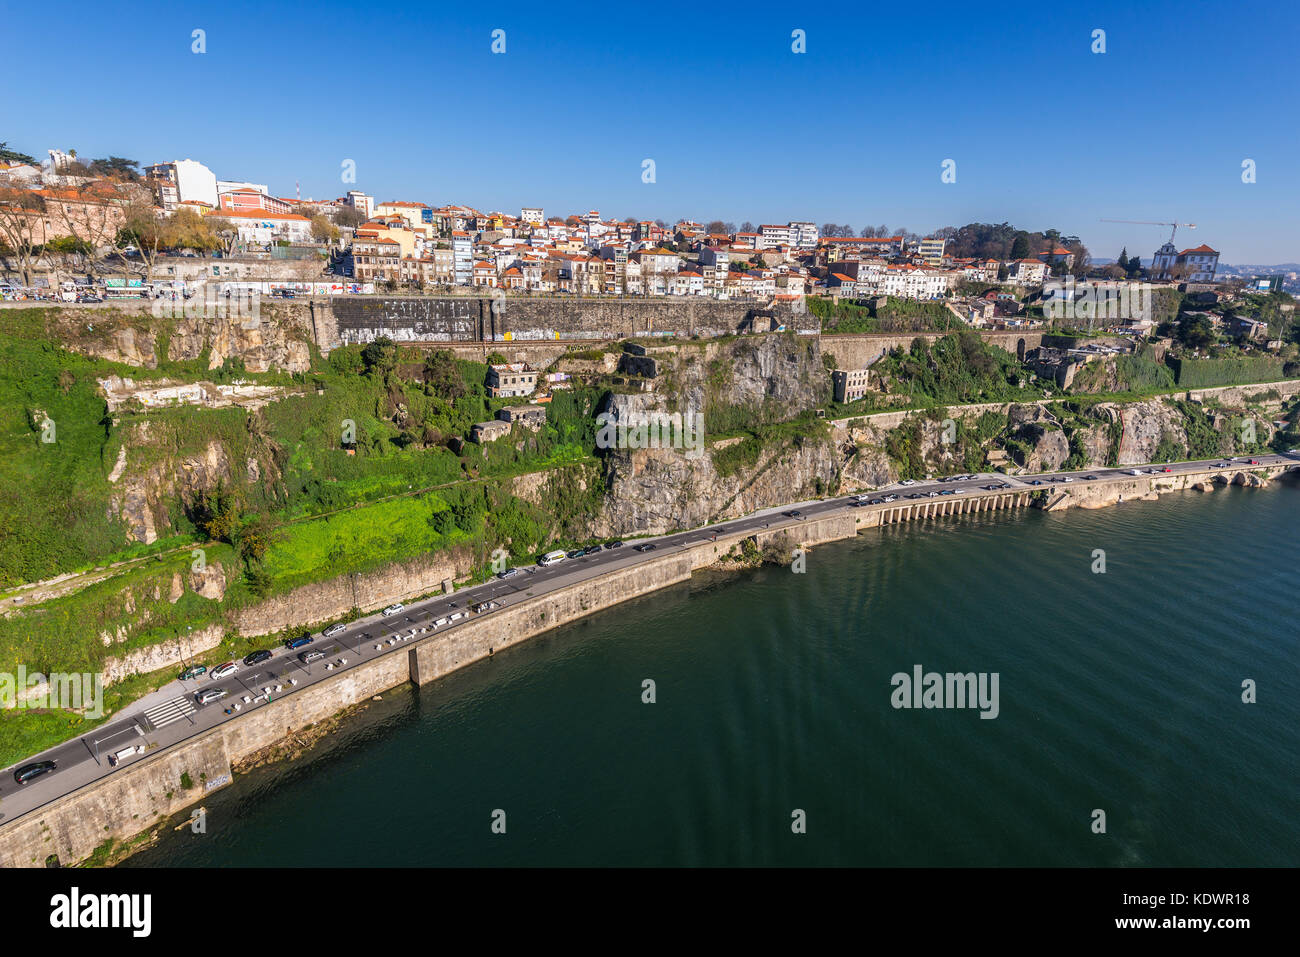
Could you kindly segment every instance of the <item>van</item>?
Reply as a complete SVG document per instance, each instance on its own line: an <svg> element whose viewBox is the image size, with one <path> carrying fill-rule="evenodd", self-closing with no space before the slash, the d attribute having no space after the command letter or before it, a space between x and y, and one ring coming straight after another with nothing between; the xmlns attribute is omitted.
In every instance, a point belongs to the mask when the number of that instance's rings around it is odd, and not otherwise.
<svg viewBox="0 0 1300 957"><path fill-rule="evenodd" d="M562 550L554 550L543 555L538 563L543 566L550 566L558 563L566 558L566 553Z"/></svg>

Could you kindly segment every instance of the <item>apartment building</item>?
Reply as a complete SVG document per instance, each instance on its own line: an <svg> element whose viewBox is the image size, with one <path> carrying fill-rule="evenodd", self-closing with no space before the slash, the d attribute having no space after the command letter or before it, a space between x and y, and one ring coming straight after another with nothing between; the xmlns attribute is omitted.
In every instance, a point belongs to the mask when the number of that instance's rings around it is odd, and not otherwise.
<svg viewBox="0 0 1300 957"><path fill-rule="evenodd" d="M536 388L538 373L525 363L490 365L487 376L487 387L491 397L512 397L532 394Z"/></svg>
<svg viewBox="0 0 1300 957"><path fill-rule="evenodd" d="M845 404L853 402L863 397L869 389L869 370L864 368L853 370L834 369L832 373L833 385L833 397L835 402Z"/></svg>

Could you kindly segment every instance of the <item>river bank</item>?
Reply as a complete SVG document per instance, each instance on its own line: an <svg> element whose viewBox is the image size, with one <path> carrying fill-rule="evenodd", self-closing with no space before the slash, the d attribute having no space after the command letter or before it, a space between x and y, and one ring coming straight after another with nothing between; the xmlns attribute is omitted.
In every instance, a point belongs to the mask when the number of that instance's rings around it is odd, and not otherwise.
<svg viewBox="0 0 1300 957"><path fill-rule="evenodd" d="M746 540L759 550L772 549L783 552L852 537L887 520L894 509L840 509L836 512L757 531L701 537L679 551L565 587L460 626L454 631L424 640L347 669L334 678L295 691L97 781L42 808L0 826L0 865L30 866L53 856L64 862L86 859L107 838L125 842L158 821L185 809L211 791L228 785L240 762L387 689L406 682L423 685L534 636L618 604L690 580L693 573L712 566ZM983 504L1025 505L1029 491L1019 490L1009 493L979 493L943 501L943 508L931 512L933 502L897 507L908 512L897 521L949 514ZM1129 477L1116 485L1145 484L1148 491L1188 487L1195 475ZM202 783L201 791L185 781Z"/></svg>

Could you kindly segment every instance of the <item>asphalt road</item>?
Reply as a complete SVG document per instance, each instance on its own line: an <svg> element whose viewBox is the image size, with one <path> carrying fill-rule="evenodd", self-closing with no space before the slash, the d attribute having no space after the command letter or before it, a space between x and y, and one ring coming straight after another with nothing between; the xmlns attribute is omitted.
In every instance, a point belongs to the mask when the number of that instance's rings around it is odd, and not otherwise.
<svg viewBox="0 0 1300 957"><path fill-rule="evenodd" d="M418 640L449 631L476 617L490 616L500 609L473 614L468 606L491 599L505 608L589 578L664 556L666 552L710 540L711 536L786 527L851 508L883 509L945 497L985 492L985 486L1002 485L1002 492L1069 489L1074 482L1100 483L1132 479L1131 468L1149 474L1200 472L1223 461L1222 471L1232 472L1277 465L1300 467L1300 454L1292 453L1246 458L1015 476L987 473L969 477L898 483L862 495L865 500L879 502L887 495L896 498L879 504L856 505L852 496L781 507L695 530L636 541L655 544L654 550L639 552L632 543L547 567L525 566L512 576L411 604L393 616L370 615L348 624L342 633L328 639L314 632L314 642L302 649L274 648L271 660L252 666L239 665L235 674L217 681L208 676L172 683L129 707L123 716L0 772L0 820L10 820L115 771L108 756L131 745L172 746L275 699ZM141 720L146 711L177 698L187 698L193 712L153 730ZM57 769L20 786L14 781L13 769L37 760L54 760ZM230 692L223 700L202 706L195 702L196 692L220 687ZM298 651L323 650L327 657L307 665L297 660ZM458 612L466 616L438 627L434 622ZM120 768L140 759L139 755L121 760Z"/></svg>

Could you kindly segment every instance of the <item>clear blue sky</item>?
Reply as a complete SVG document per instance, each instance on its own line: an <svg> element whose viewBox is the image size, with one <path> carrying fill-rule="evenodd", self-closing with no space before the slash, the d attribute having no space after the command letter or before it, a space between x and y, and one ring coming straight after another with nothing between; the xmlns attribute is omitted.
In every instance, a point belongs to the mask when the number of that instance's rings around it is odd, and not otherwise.
<svg viewBox="0 0 1300 957"><path fill-rule="evenodd" d="M782 4L439 4L427 10L330 1L281 7L265 3L69 3L50 8L51 28L4 30L0 42L8 93L0 140L39 157L51 146L142 161L197 158L223 178L267 182L274 193L322 198L343 195L339 164L355 159L358 188L377 196L518 212L520 205L543 205L549 215L597 209L610 216L892 225L920 232L974 220L1078 233L1096 257L1117 257L1122 244L1146 257L1168 237L1167 228L1102 224L1100 218L1195 221L1196 232L1179 231L1179 246L1208 242L1234 263L1300 261L1300 138L1297 134L1299 4L1178 2ZM1240 164L1248 157L1257 163L1257 183L1242 184ZM191 54L191 31L206 29L206 54ZM494 28L506 30L506 54L489 52ZM944 159L956 160L956 184L939 181ZM807 33L807 53L791 53L791 31ZM1090 52L1094 28L1106 30L1106 53ZM645 158L656 162L656 183L640 181Z"/></svg>

